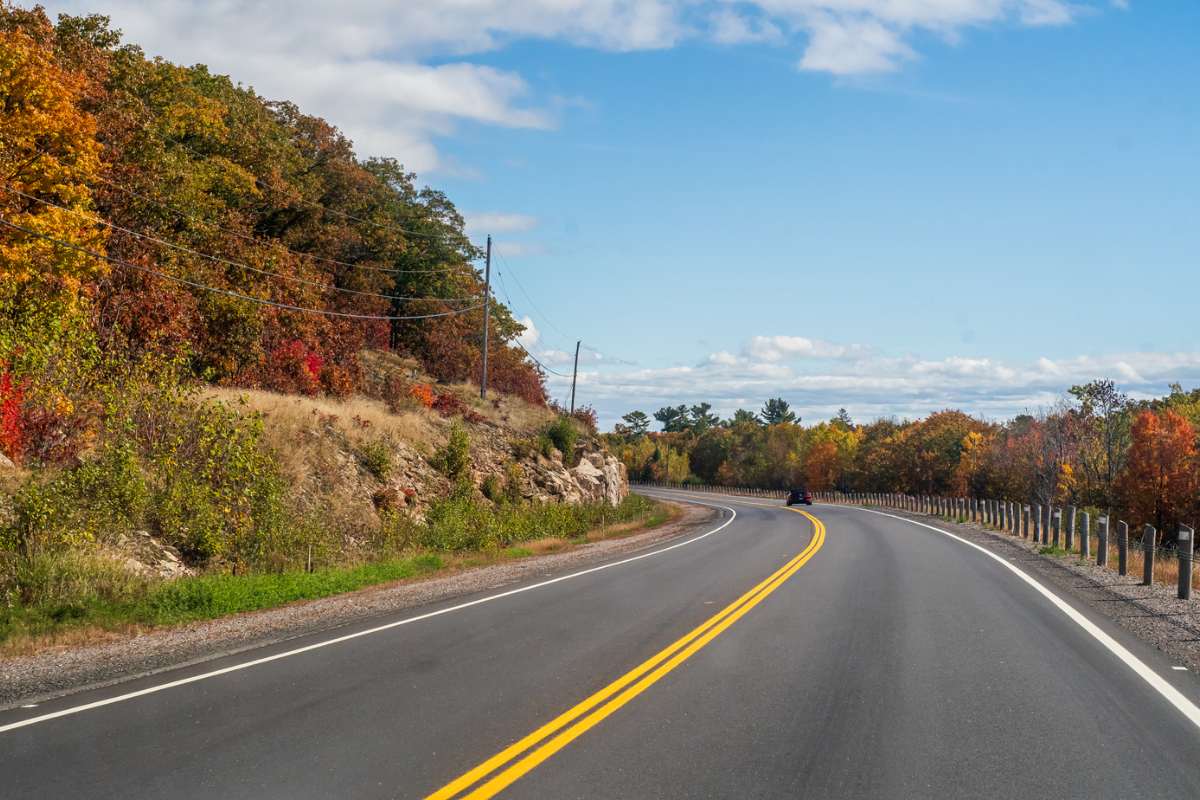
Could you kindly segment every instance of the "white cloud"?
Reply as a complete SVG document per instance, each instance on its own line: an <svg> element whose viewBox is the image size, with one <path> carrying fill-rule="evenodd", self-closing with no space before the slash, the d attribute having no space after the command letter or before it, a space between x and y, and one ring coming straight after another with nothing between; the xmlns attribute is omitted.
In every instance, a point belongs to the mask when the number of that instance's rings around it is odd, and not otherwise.
<svg viewBox="0 0 1200 800"><path fill-rule="evenodd" d="M795 358L844 359L860 357L866 353L866 348L858 344L843 345L797 336L755 336L746 344L744 351L747 355L761 361L772 362Z"/></svg>
<svg viewBox="0 0 1200 800"><path fill-rule="evenodd" d="M872 18L859 18L843 19L828 15L820 15L808 24L810 37L808 46L799 63L802 69L828 72L838 75L848 75L890 71L897 68L902 60L912 58L915 54L903 40L900 32Z"/></svg>
<svg viewBox="0 0 1200 800"><path fill-rule="evenodd" d="M811 421L827 418L843 406L858 420L868 420L882 416L918 417L943 408L957 408L996 419L1051 406L1070 386L1109 377L1135 396L1147 397L1166 393L1169 383L1200 384L1200 352L1159 353L1141 352L1054 359L1041 358L1020 365L989 358L954 356L938 359L867 355L853 360L827 360L816 370L811 362L798 365L718 351L698 365L627 369L590 367L580 373L580 398L597 407L606 426L633 407L650 412L666 404L710 402L725 416L740 407L756 408L768 397L784 396L802 416ZM567 383L551 376L551 391L561 393Z"/></svg>
<svg viewBox="0 0 1200 800"><path fill-rule="evenodd" d="M726 44L767 43L783 45L792 40L803 50L798 63L804 69L847 75L893 70L917 56L910 41L922 30L954 42L969 27L1006 23L1031 26L1064 24L1102 0L750 0L409 0L343 0L337 3L299 0L290 3L169 0L149 4L138 0L49 0L48 11L84 14L100 10L148 53L182 63L204 63L271 98L295 101L305 112L323 116L345 131L363 156L393 156L415 172L473 173L441 156L435 143L467 123L521 129L552 129L566 105L554 97L541 98L523 75L469 61L471 57L522 39L541 39L613 51L669 48L687 39L705 39Z"/></svg>

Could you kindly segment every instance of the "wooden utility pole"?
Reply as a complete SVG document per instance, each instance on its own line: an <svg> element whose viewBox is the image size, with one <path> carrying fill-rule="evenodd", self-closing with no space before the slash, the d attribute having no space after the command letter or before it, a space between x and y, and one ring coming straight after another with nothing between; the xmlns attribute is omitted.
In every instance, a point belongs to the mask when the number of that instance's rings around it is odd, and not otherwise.
<svg viewBox="0 0 1200 800"><path fill-rule="evenodd" d="M574 367L572 381L570 407L570 412L573 416L575 405L575 397L576 383L578 368L578 359L581 341L577 339L577 342L574 359Z"/></svg>
<svg viewBox="0 0 1200 800"><path fill-rule="evenodd" d="M490 270L492 246L492 240L490 234L487 238L485 269L485 284L483 302L483 341L482 352L481 399L486 399L488 379L488 358L489 324L490 280Z"/></svg>

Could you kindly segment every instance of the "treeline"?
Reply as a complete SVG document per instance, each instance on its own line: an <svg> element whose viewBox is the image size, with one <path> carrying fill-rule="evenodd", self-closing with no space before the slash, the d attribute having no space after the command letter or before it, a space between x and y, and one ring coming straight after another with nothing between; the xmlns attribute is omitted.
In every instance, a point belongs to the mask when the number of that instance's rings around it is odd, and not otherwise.
<svg viewBox="0 0 1200 800"><path fill-rule="evenodd" d="M224 76L147 57L100 16L60 16L54 24L42 12L0 3L0 343L1 452L14 460L43 458L86 422L76 418L89 380L83 365L154 358L182 363L187 374L207 381L290 392L349 394L364 380L358 354L365 348L386 348L415 357L440 381L477 380L481 343L481 279L473 263L480 255L464 233L464 219L443 192L416 186L414 176L391 158L360 160L335 126L286 102L268 100ZM539 404L546 400L541 375L511 343L521 329L504 305L492 303L491 385Z"/></svg>
<svg viewBox="0 0 1200 800"><path fill-rule="evenodd" d="M781 399L768 401L759 415L741 409L732 419L719 420L707 404L663 408L654 414L665 430L649 433L650 418L642 412L629 413L608 438L635 480L693 481L717 485L780 488L803 485L811 489L1003 498L1044 505L1069 505L1115 511L1137 523L1150 523L1171 536L1176 525L1200 520L1200 460L1197 455L1197 436L1200 429L1200 390L1186 392L1176 384L1164 398L1134 401L1107 380L1074 387L1052 410L1037 414L1023 414L1003 423L988 422L957 410L943 410L918 420L883 419L856 425L844 410L831 420L805 427Z"/></svg>

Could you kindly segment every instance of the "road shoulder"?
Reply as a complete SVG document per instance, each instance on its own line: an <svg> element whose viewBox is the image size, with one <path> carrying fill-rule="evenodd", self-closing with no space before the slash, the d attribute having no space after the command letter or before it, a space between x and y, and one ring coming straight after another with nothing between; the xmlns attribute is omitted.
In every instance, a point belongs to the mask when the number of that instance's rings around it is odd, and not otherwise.
<svg viewBox="0 0 1200 800"><path fill-rule="evenodd" d="M481 592L495 590L625 556L683 536L712 521L719 513L713 508L684 502L677 503L683 510L679 518L644 532L585 544L565 550L389 584L383 584L348 593L235 616L146 632L86 646L48 649L35 654L0 660L0 709L110 685L243 652L305 636L328 631L381 616Z"/></svg>

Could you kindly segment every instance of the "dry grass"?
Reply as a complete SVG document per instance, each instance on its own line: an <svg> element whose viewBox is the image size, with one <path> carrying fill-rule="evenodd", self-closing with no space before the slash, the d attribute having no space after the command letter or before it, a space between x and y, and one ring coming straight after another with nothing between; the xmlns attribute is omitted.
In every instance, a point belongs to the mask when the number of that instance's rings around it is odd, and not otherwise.
<svg viewBox="0 0 1200 800"><path fill-rule="evenodd" d="M485 401L479 397L479 386L467 383L437 385L436 390L440 392L451 391L460 396L466 404L490 422L522 434L541 430L554 421L555 415L549 408L533 405L516 396L499 394L494 392L489 393L489 398Z"/></svg>
<svg viewBox="0 0 1200 800"><path fill-rule="evenodd" d="M444 425L438 415L416 411L394 414L380 401L358 396L342 400L333 398L287 395L258 390L219 388L211 388L205 395L233 405L244 402L247 407L263 414L270 422L265 426L271 435L291 444L304 431L323 421L344 432L350 440L355 442L386 435L415 446L444 438L442 432Z"/></svg>
<svg viewBox="0 0 1200 800"><path fill-rule="evenodd" d="M1172 555L1168 555L1156 552L1153 574L1153 582L1173 587L1178 585L1179 575L1179 561ZM1144 557L1140 542L1130 539L1128 552L1127 575L1141 580L1144 568ZM1118 571L1119 563L1118 559L1119 553L1117 544L1110 538L1106 568L1114 572ZM1094 532L1091 537L1091 552L1088 559L1090 563L1095 563L1098 541ZM1082 557L1078 532L1068 555ZM1192 582L1193 588L1200 589L1200 571L1193 567Z"/></svg>

